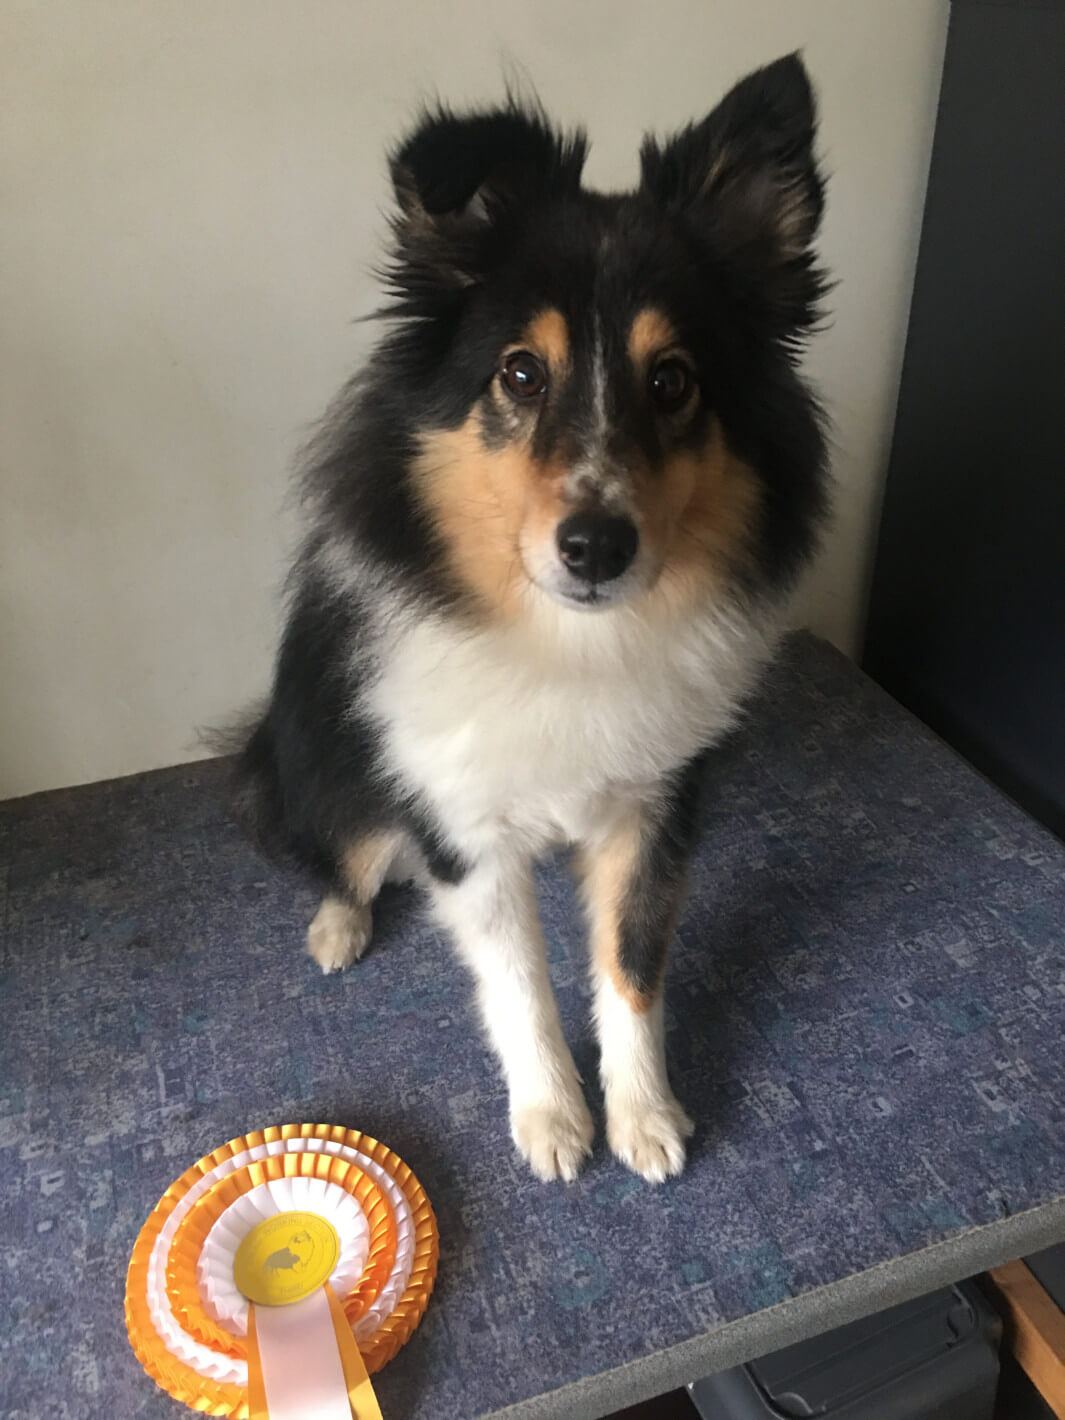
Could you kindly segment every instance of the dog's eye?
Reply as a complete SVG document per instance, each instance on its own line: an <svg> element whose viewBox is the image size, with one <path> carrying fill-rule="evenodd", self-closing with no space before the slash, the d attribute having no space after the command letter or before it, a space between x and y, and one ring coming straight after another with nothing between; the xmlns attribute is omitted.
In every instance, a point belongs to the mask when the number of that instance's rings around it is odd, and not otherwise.
<svg viewBox="0 0 1065 1420"><path fill-rule="evenodd" d="M665 358L655 365L650 374L650 390L653 401L662 413L675 413L688 402L695 384L692 373L686 364L675 358Z"/></svg>
<svg viewBox="0 0 1065 1420"><path fill-rule="evenodd" d="M537 357L526 351L511 354L504 363L500 378L505 389L512 398L519 401L530 401L543 394L547 386L547 373L543 364Z"/></svg>

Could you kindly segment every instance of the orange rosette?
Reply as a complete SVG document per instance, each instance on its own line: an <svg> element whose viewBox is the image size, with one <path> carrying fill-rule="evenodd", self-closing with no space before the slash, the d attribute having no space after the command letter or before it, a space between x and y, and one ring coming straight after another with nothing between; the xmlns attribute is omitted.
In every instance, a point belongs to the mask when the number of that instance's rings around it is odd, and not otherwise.
<svg viewBox="0 0 1065 1420"><path fill-rule="evenodd" d="M438 1230L426 1194L407 1165L381 1143L358 1132L325 1125L301 1124L275 1127L239 1137L202 1158L170 1186L148 1218L134 1246L127 1277L125 1318L132 1346L148 1375L177 1399L201 1413L238 1417L265 1416L269 1396L270 1348L280 1346L286 1324L310 1326L310 1309L337 1328L331 1347L339 1354L348 1394L366 1404L367 1376L388 1362L407 1341L423 1315L436 1277Z"/></svg>

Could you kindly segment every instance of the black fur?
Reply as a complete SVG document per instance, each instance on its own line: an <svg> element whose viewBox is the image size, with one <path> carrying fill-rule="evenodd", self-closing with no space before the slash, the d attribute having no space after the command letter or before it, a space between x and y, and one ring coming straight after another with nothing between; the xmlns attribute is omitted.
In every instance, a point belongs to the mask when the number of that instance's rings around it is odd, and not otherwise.
<svg viewBox="0 0 1065 1420"><path fill-rule="evenodd" d="M431 872L443 882L457 882L467 869L418 796L406 792L386 771L375 724L352 709L349 650L357 636L358 607L305 575L295 593L279 656L273 693L266 710L246 741L235 767L235 805L245 825L268 857L301 865L338 896L345 896L349 886L341 870L342 855L357 834L402 826L418 844Z"/></svg>
<svg viewBox="0 0 1065 1420"><path fill-rule="evenodd" d="M637 996L651 998L657 990L664 972L671 932L683 886L684 875L698 830L706 755L698 755L673 776L653 821L648 827L639 858L622 901L617 964Z"/></svg>

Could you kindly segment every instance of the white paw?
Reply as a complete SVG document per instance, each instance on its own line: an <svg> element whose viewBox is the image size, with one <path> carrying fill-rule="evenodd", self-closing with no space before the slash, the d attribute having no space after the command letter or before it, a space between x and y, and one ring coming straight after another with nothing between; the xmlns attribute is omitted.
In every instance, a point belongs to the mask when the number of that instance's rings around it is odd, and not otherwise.
<svg viewBox="0 0 1065 1420"><path fill-rule="evenodd" d="M607 1100L607 1132L609 1144L614 1154L631 1169L649 1182L657 1184L681 1172L685 1161L685 1141L694 1129L692 1122L671 1094L649 1098L629 1097L621 1101Z"/></svg>
<svg viewBox="0 0 1065 1420"><path fill-rule="evenodd" d="M346 968L361 957L370 941L372 933L372 916L370 907L355 907L335 899L326 898L308 928L306 943L308 951L326 974Z"/></svg>
<svg viewBox="0 0 1065 1420"><path fill-rule="evenodd" d="M593 1120L586 1104L578 1089L574 1087L573 1094L513 1110L511 1116L512 1138L536 1176L545 1181L561 1178L569 1183L575 1179L585 1158L589 1156L594 1132Z"/></svg>

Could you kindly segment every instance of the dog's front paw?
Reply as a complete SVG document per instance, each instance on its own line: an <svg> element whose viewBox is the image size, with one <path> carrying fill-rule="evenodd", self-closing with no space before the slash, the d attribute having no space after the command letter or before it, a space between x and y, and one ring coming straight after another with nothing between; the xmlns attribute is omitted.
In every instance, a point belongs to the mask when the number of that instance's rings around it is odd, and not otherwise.
<svg viewBox="0 0 1065 1420"><path fill-rule="evenodd" d="M514 1109L511 1115L512 1136L517 1147L540 1180L549 1181L560 1178L568 1182L575 1179L584 1160L589 1156L594 1132L593 1120L584 1100L576 1086L572 1095Z"/></svg>
<svg viewBox="0 0 1065 1420"><path fill-rule="evenodd" d="M607 1127L608 1141L614 1154L631 1169L649 1182L657 1184L681 1172L685 1161L685 1141L693 1131L693 1123L673 1096L668 1094L653 1097L627 1096L622 1100L607 1100Z"/></svg>
<svg viewBox="0 0 1065 1420"><path fill-rule="evenodd" d="M361 957L369 943L372 933L372 916L370 907L356 907L333 898L325 898L307 931L307 951L327 974L346 968Z"/></svg>

